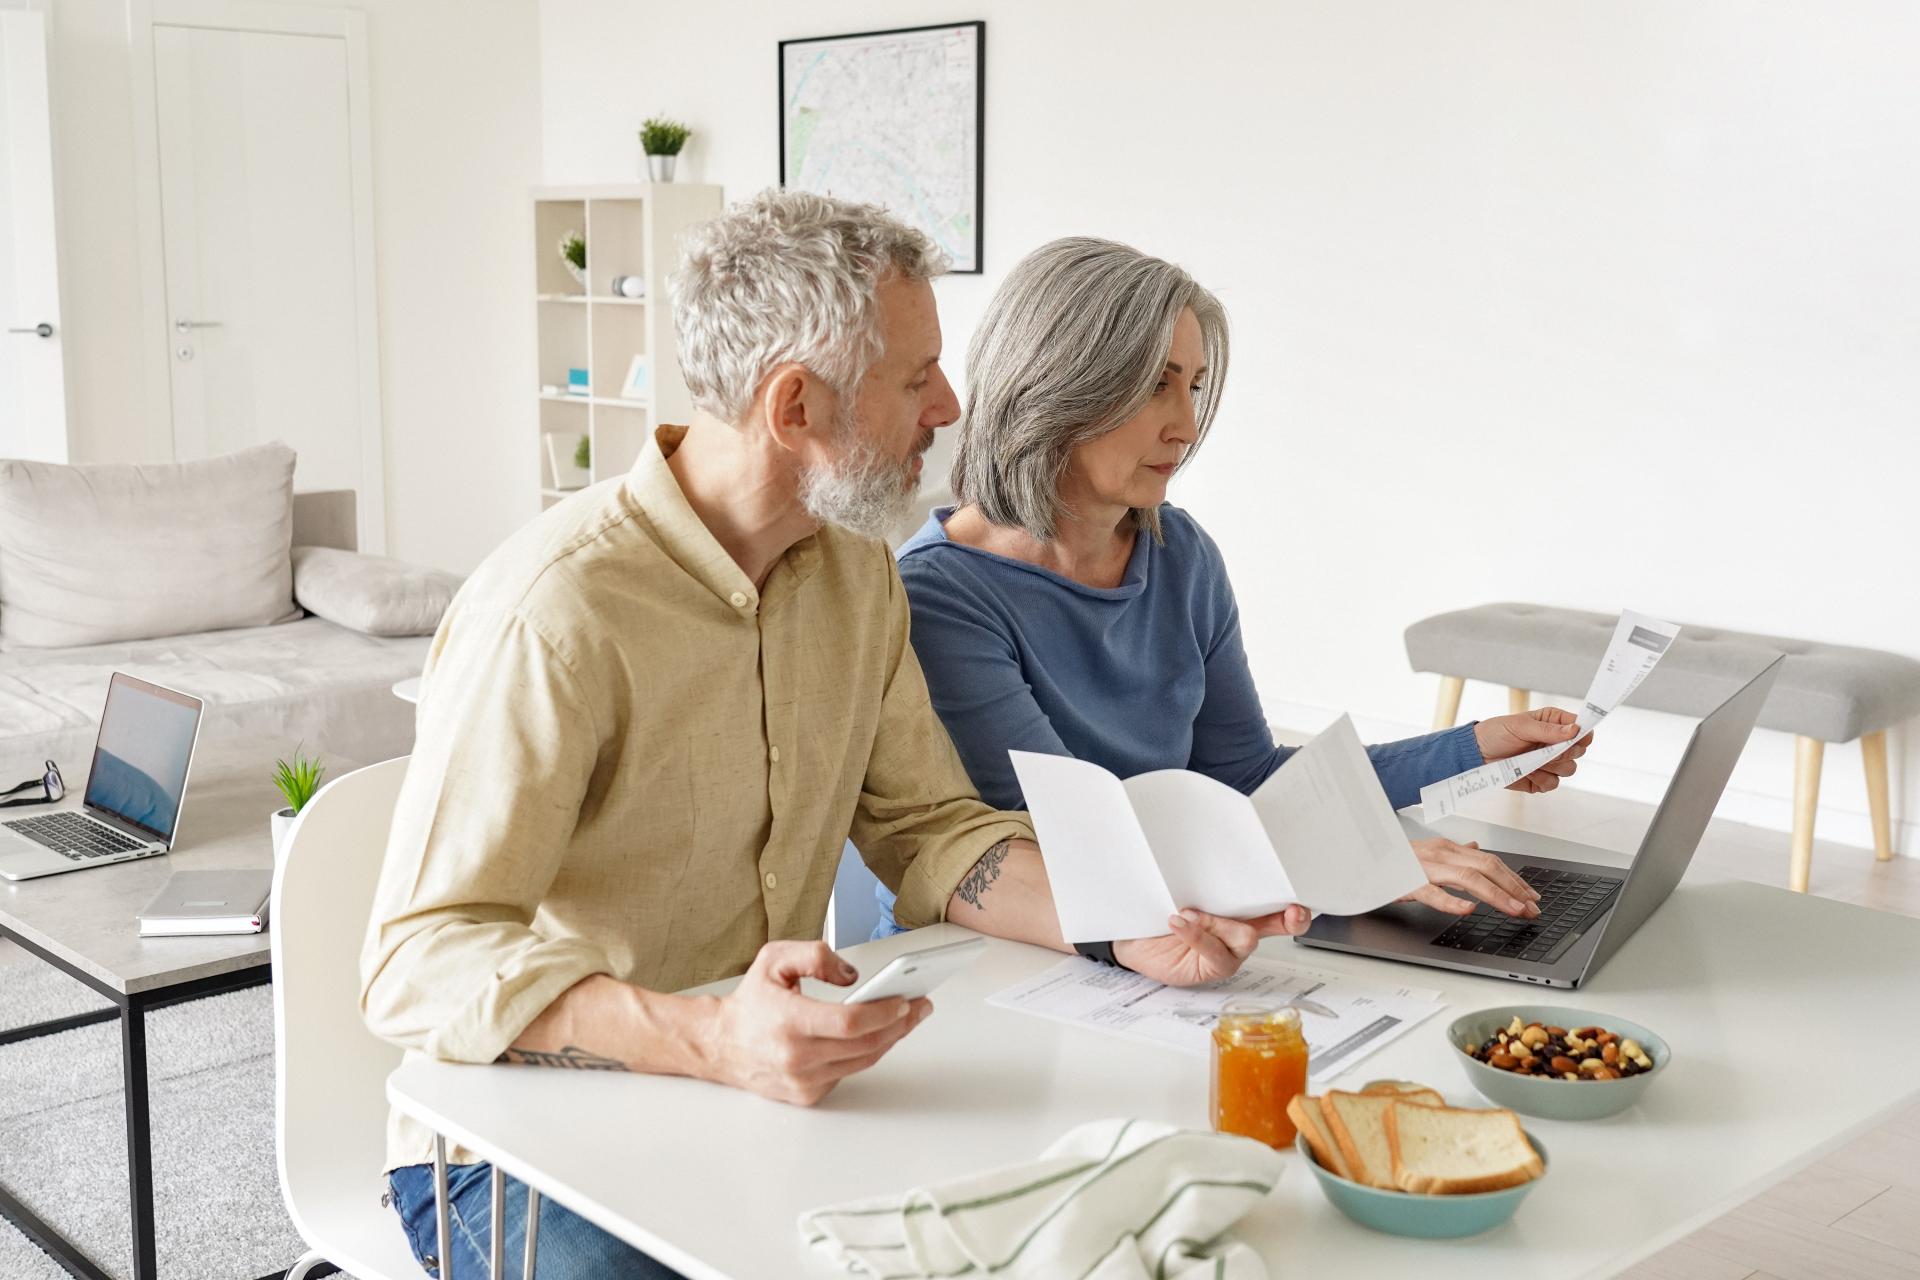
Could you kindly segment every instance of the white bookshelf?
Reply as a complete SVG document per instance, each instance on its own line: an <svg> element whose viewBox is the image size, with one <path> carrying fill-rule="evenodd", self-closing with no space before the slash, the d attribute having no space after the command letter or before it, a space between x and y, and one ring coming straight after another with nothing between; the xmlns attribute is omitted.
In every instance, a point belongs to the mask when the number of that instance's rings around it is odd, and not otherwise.
<svg viewBox="0 0 1920 1280"><path fill-rule="evenodd" d="M715 184L635 184L541 187L532 189L538 384L534 389L539 436L589 437L592 482L628 472L649 435L662 423L688 422L692 406L676 360L668 284L684 229L722 212L722 189ZM587 241L586 288L574 279L558 251L559 240L568 229L580 232ZM562 500L576 490L560 488L543 438L537 442L537 464L542 508ZM650 357L651 391L645 401L618 396L634 355ZM645 298L636 299L612 295L611 279L625 274L646 280ZM587 369L590 395L567 394L570 369Z"/></svg>

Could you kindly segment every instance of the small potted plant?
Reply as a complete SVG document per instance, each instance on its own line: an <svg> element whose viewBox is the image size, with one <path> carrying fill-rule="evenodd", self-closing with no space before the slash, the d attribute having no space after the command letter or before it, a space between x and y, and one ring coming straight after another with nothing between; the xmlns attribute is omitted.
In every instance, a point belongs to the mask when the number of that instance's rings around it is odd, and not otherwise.
<svg viewBox="0 0 1920 1280"><path fill-rule="evenodd" d="M285 840L298 814L318 790L324 777L325 768L316 757L305 757L297 747L292 760L276 760L273 781L288 805L271 815L272 844L276 860L281 856Z"/></svg>
<svg viewBox="0 0 1920 1280"><path fill-rule="evenodd" d="M585 288L587 283L586 267L587 257L586 239L577 231L570 230L564 232L559 242L559 253L570 274Z"/></svg>
<svg viewBox="0 0 1920 1280"><path fill-rule="evenodd" d="M685 124L662 117L655 117L643 122L638 135L647 160L647 168L650 179L657 182L673 182L677 157L692 132Z"/></svg>

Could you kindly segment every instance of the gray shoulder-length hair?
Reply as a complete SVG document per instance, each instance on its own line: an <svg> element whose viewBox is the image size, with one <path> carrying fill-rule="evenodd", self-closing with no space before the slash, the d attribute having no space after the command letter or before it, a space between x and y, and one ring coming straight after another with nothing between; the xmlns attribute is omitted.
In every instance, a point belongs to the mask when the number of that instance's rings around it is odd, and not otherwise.
<svg viewBox="0 0 1920 1280"><path fill-rule="evenodd" d="M1176 322L1183 309L1193 310L1201 329L1208 373L1197 409L1197 450L1215 415L1228 364L1228 326L1223 306L1180 267L1122 244L1097 238L1069 237L1048 243L1021 259L998 289L971 341L967 359L967 405L949 480L960 503L974 503L992 524L1021 528L1039 540L1052 541L1063 506L1058 489L1072 451L1140 413L1163 375ZM1135 523L1160 539L1158 510L1134 509Z"/></svg>

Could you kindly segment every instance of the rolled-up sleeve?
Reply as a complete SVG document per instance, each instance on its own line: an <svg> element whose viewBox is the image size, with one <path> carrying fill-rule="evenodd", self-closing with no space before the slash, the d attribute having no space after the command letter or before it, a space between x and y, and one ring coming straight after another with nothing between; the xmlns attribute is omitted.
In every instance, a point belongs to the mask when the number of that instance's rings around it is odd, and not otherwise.
<svg viewBox="0 0 1920 1280"><path fill-rule="evenodd" d="M898 895L894 918L908 929L941 921L952 894L984 853L1005 839L1035 839L1026 814L995 810L979 799L932 704L920 666L909 641L909 610L904 590L889 558L889 648L886 679L874 743L853 820L851 839L877 877Z"/></svg>
<svg viewBox="0 0 1920 1280"><path fill-rule="evenodd" d="M363 1014L374 1033L401 1046L453 1061L492 1062L561 994L586 976L613 971L603 949L580 937L549 936L533 927L536 914L560 867L599 756L601 735L575 672L534 625L512 611L460 612L457 604L434 642L417 724L416 747L400 795L361 958Z"/></svg>

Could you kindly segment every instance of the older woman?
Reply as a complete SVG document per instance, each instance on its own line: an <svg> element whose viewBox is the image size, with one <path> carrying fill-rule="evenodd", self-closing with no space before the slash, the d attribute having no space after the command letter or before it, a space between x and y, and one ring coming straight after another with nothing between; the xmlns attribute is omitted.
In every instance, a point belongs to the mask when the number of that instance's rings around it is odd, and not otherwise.
<svg viewBox="0 0 1920 1280"><path fill-rule="evenodd" d="M938 509L898 553L912 614L912 639L936 708L983 799L1002 808L1023 807L1009 749L1074 755L1125 776L1162 768L1190 768L1249 793L1292 754L1274 741L1249 669L1235 599L1219 550L1191 515L1165 502L1169 480L1204 438L1216 412L1228 362L1228 323L1219 301L1178 267L1118 243L1071 237L1047 244L1017 264L995 296L968 349L968 401L951 476L958 506ZM1574 716L1548 707L1367 749L1392 805L1412 804L1425 783L1572 735ZM1457 915L1473 906L1444 890L1460 889L1511 915L1535 916L1537 894L1496 857L1449 841L1428 839L1413 846L1431 881L1412 897ZM1584 742L1515 786L1544 792L1572 771Z"/></svg>

